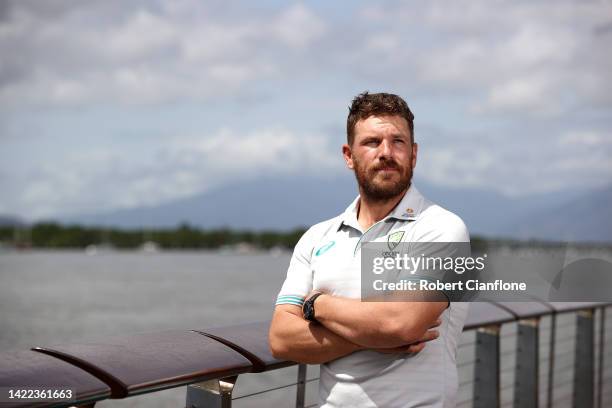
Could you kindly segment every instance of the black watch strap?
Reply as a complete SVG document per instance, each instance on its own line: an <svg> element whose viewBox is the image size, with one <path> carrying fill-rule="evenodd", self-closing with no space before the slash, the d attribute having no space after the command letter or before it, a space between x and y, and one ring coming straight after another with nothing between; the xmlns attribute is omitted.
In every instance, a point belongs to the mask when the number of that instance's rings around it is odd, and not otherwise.
<svg viewBox="0 0 612 408"><path fill-rule="evenodd" d="M303 316L305 320L313 322L317 322L315 315L314 303L315 301L322 293L316 293L304 302L302 309L303 312Z"/></svg>

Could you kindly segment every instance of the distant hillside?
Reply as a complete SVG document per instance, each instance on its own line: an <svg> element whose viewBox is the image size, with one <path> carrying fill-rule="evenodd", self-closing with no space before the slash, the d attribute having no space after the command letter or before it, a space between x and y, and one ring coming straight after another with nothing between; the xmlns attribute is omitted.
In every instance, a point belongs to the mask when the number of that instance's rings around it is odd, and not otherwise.
<svg viewBox="0 0 612 408"><path fill-rule="evenodd" d="M240 183L222 187L191 197L152 207L144 207L105 213L64 218L63 221L77 222L89 225L103 225L129 227L148 226L172 227L184 222L206 228L223 227L258 230L265 229L290 230L295 227L308 226L334 216L343 210L357 194L354 185L354 179L347 173L346 178L314 179L266 179Z"/></svg>
<svg viewBox="0 0 612 408"><path fill-rule="evenodd" d="M357 194L356 183L353 176L347 172L345 176L325 178L262 179L225 186L191 197L155 206L113 211L105 213L62 217L60 221L81 223L87 225L115 226L128 228L145 227L173 227L183 222L204 228L225 227L256 230L271 229L287 231L295 227L308 226L332 217L344 210ZM492 237L533 238L560 240L570 237L574 240L612 241L612 228L610 228L611 188L605 192L579 191L548 193L519 198L510 198L498 193L480 189L445 188L429 184L417 179L414 183L424 195L462 217L472 233Z"/></svg>
<svg viewBox="0 0 612 408"><path fill-rule="evenodd" d="M4 215L0 214L0 227L7 227L22 226L26 225L26 222L22 219L18 217L10 215Z"/></svg>
<svg viewBox="0 0 612 408"><path fill-rule="evenodd" d="M515 237L508 227L529 214L543 211L551 206L571 201L584 194L584 191L558 192L538 194L516 198L511 198L497 192L473 188L457 188L441 187L424 183L418 183L419 189L425 196L444 207L454 212L462 218L472 234L480 234L488 236L504 236Z"/></svg>
<svg viewBox="0 0 612 408"><path fill-rule="evenodd" d="M537 211L523 218L508 226L508 235L519 238L528 238L551 239L563 241L599 241L612 242L612 185L607 188L589 193L565 203L554 206L550 206L544 210Z"/></svg>

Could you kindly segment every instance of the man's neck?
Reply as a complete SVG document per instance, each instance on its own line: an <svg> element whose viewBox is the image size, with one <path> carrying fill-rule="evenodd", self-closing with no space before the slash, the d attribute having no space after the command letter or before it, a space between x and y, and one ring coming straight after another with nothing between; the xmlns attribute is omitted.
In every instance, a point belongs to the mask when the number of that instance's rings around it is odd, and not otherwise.
<svg viewBox="0 0 612 408"><path fill-rule="evenodd" d="M360 225L364 231L371 227L372 225L386 217L397 205L403 198L407 191L406 189L404 192L388 200L382 201L369 199L362 194L361 194L359 203L357 219Z"/></svg>

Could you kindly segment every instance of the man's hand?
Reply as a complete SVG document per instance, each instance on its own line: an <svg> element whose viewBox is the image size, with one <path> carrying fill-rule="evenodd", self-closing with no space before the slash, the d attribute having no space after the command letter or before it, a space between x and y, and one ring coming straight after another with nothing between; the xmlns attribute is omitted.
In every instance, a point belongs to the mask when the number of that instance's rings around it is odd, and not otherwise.
<svg viewBox="0 0 612 408"><path fill-rule="evenodd" d="M353 343L330 331L321 325L309 322L303 319L301 310L298 306L286 304L276 305L269 332L269 345L271 353L275 358L310 364L321 364L344 356L363 349L363 347Z"/></svg>
<svg viewBox="0 0 612 408"><path fill-rule="evenodd" d="M391 348L376 348L372 350L386 354L416 354L420 352L425 348L426 342L433 340L439 337L439 332L436 330L431 330L435 327L439 326L442 322L438 319L418 342L417 342L403 346Z"/></svg>
<svg viewBox="0 0 612 408"><path fill-rule="evenodd" d="M315 317L318 322L330 331L351 342L368 349L404 347L409 344L418 342L448 306L448 302L420 301L408 301L364 302L359 299L346 298L325 293L315 299Z"/></svg>

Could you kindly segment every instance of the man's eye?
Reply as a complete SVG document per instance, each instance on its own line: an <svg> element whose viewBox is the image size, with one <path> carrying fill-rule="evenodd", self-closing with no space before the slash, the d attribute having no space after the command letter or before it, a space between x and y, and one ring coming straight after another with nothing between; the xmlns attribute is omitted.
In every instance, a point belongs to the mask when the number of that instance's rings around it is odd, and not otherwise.
<svg viewBox="0 0 612 408"><path fill-rule="evenodd" d="M403 139L395 139L395 143L404 144L407 142Z"/></svg>

